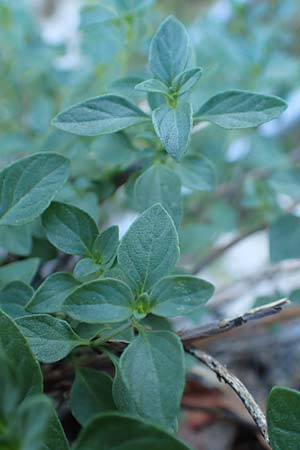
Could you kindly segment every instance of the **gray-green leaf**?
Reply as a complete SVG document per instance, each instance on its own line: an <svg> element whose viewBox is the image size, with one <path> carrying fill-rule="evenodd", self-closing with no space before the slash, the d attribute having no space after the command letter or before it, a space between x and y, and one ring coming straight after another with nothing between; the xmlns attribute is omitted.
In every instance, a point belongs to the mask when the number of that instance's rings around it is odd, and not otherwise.
<svg viewBox="0 0 300 450"><path fill-rule="evenodd" d="M106 374L97 370L89 368L80 368L76 370L76 375L74 383L73 383L70 395L70 405L72 413L81 425L85 425L90 419L99 414L105 412L114 411L116 407L113 400L112 393L112 379Z"/></svg>
<svg viewBox="0 0 300 450"><path fill-rule="evenodd" d="M74 450L106 450L114 448L120 450L189 450L190 448L170 434L154 426L136 419L118 414L106 414L98 417L91 421L82 432L74 446Z"/></svg>
<svg viewBox="0 0 300 450"><path fill-rule="evenodd" d="M53 125L60 129L77 135L90 136L113 133L128 127L134 125L146 122L151 119L145 113L127 99L117 95L109 94L90 99L69 108L57 115L53 120Z"/></svg>
<svg viewBox="0 0 300 450"><path fill-rule="evenodd" d="M168 95L169 89L168 91L168 86L167 86L162 82L160 80L154 79L148 79L136 85L135 88L137 90L147 92L155 92L160 93L166 95Z"/></svg>
<svg viewBox="0 0 300 450"><path fill-rule="evenodd" d="M207 121L215 123L221 127L230 129L237 128L242 128L255 127L261 124L277 118L287 107L287 103L279 97L273 96L269 96L242 90L230 90L219 93L212 97L195 113L194 118L198 121Z"/></svg>
<svg viewBox="0 0 300 450"><path fill-rule="evenodd" d="M191 90L194 86L199 80L202 74L203 70L202 68L198 67L186 70L182 72L176 76L172 83L172 90L176 91L179 96L180 96Z"/></svg>
<svg viewBox="0 0 300 450"><path fill-rule="evenodd" d="M132 314L134 297L132 292L126 284L118 280L107 278L102 280L89 282L76 289L64 302L63 309L70 317L79 321L89 323L111 323L124 321L128 319Z"/></svg>
<svg viewBox="0 0 300 450"><path fill-rule="evenodd" d="M162 23L153 38L150 46L149 59L149 65L153 74L166 84L169 85L176 76L184 70L187 64L190 51L190 44L189 37L185 28L174 16L170 16Z"/></svg>
<svg viewBox="0 0 300 450"><path fill-rule="evenodd" d="M300 436L300 393L294 390L280 387L274 387L269 396L267 408L267 415L268 431L271 445L273 450L296 450L299 448Z"/></svg>
<svg viewBox="0 0 300 450"><path fill-rule="evenodd" d="M116 405L120 411L135 415L159 425L167 429L172 429L175 425L185 381L184 358L183 349L180 340L174 333L167 331L143 331L127 348L121 356L113 386L113 394Z"/></svg>
<svg viewBox="0 0 300 450"><path fill-rule="evenodd" d="M291 214L288 214L281 217L274 222L271 226L269 232L269 237L270 257L272 262L276 262L281 261L287 259L300 259L300 218Z"/></svg>
<svg viewBox="0 0 300 450"><path fill-rule="evenodd" d="M159 164L155 164L145 171L136 181L134 190L137 203L140 210L143 211L156 203L160 203L170 215L174 221L176 228L179 227L181 219L181 186L180 181L176 174L172 170L165 166Z"/></svg>
<svg viewBox="0 0 300 450"><path fill-rule="evenodd" d="M24 283L19 281L15 281L10 283L3 288L0 292L0 308L7 314L11 317L14 318L20 317L28 314L25 310L25 306L33 294L33 289L28 285Z"/></svg>
<svg viewBox="0 0 300 450"><path fill-rule="evenodd" d="M117 250L119 243L119 228L116 226L112 226L104 231L99 235L97 237L94 242L92 250L93 256L96 260L98 262L107 267L112 263L116 256Z"/></svg>
<svg viewBox="0 0 300 450"><path fill-rule="evenodd" d="M42 392L42 376L39 364L34 357L25 338L13 320L9 318L6 314L0 311L0 347L4 354L9 359L18 379L18 387L20 391L21 399L28 395L37 394Z"/></svg>
<svg viewBox="0 0 300 450"><path fill-rule="evenodd" d="M212 284L201 279L191 276L177 275L163 278L154 286L150 293L150 300L153 305L151 308L152 313L160 316L169 317L173 317L188 314L199 308L203 308L208 299L212 296L214 289Z"/></svg>
<svg viewBox="0 0 300 450"><path fill-rule="evenodd" d="M92 218L84 211L74 206L57 202L53 202L49 208L45 212L42 217L42 223L46 230L48 240L56 247L65 253L86 256L91 256L94 242L98 234L98 229L96 224Z"/></svg>
<svg viewBox="0 0 300 450"><path fill-rule="evenodd" d="M132 287L135 292L142 292L148 289L162 277L169 274L174 267L179 256L179 249L178 236L173 221L167 212L160 204L156 204L144 212L131 226L123 238L118 250L118 260L122 270L128 278Z"/></svg>
<svg viewBox="0 0 300 450"><path fill-rule="evenodd" d="M26 309L32 313L51 313L60 312L61 310L64 299L75 289L80 285L80 282L75 279L70 273L58 272L51 275L43 282L35 292L26 306Z"/></svg>
<svg viewBox="0 0 300 450"><path fill-rule="evenodd" d="M29 284L32 280L37 271L40 262L39 258L30 258L14 262L4 265L0 267L0 290L6 285L14 281L20 281Z"/></svg>
<svg viewBox="0 0 300 450"><path fill-rule="evenodd" d="M189 141L192 128L192 107L190 103L178 103L178 105L174 108L168 105L162 105L153 112L152 118L155 131L166 151L174 158L179 161L186 151Z"/></svg>
<svg viewBox="0 0 300 450"><path fill-rule="evenodd" d="M5 168L0 174L0 225L22 225L32 221L36 218L46 209L62 187L68 176L68 171L69 163L67 159L59 154L51 153L40 153L20 160Z"/></svg>
<svg viewBox="0 0 300 450"><path fill-rule="evenodd" d="M176 165L175 170L181 181L183 185L191 189L196 190L210 192L215 190L216 186L216 174L213 166L209 160L201 155L197 154L192 154L188 153L180 162L180 164Z"/></svg>
<svg viewBox="0 0 300 450"><path fill-rule="evenodd" d="M27 339L33 352L39 361L46 363L52 363L60 360L64 358L75 348L82 345L87 345L88 341L80 338L71 328L67 322L45 314L38 314L17 319L17 323Z"/></svg>

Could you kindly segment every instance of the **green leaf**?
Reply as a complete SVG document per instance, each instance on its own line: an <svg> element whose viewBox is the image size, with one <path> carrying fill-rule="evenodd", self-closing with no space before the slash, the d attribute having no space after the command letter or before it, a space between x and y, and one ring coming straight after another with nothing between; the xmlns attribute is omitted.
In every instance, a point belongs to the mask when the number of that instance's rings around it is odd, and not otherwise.
<svg viewBox="0 0 300 450"><path fill-rule="evenodd" d="M135 196L139 209L142 211L152 206L156 203L160 203L170 215L174 221L176 228L179 227L181 219L181 186L179 178L168 167L157 164L155 164L145 171L137 180L134 188Z"/></svg>
<svg viewBox="0 0 300 450"><path fill-rule="evenodd" d="M18 325L26 337L33 352L39 361L46 363L52 363L60 360L64 358L75 348L82 345L87 345L88 341L82 339L74 332L66 321L58 319L46 314L39 314L20 318L16 320Z"/></svg>
<svg viewBox="0 0 300 450"><path fill-rule="evenodd" d="M41 395L37 395L26 399L18 408L15 415L8 425L7 435L7 439L9 443L8 449L15 448L23 450L41 450L44 437L47 431L48 424L51 417L52 409L51 401L45 396Z"/></svg>
<svg viewBox="0 0 300 450"><path fill-rule="evenodd" d="M36 394L42 392L42 376L39 364L37 362L34 357L26 340L17 326L6 314L0 311L0 347L4 354L10 362L16 374L18 381L18 387L20 391L21 399L28 395Z"/></svg>
<svg viewBox="0 0 300 450"><path fill-rule="evenodd" d="M100 263L106 267L113 263L116 256L117 250L119 243L119 228L116 226L112 226L103 232L99 235L97 237L94 242L92 250L93 257L96 261Z"/></svg>
<svg viewBox="0 0 300 450"><path fill-rule="evenodd" d="M150 300L154 306L151 307L151 312L159 316L168 317L174 317L191 313L193 311L204 307L204 305L214 292L214 288L212 284L201 279L191 276L177 275L163 278L154 286L150 293Z"/></svg>
<svg viewBox="0 0 300 450"><path fill-rule="evenodd" d="M279 97L269 96L242 90L230 90L219 93L212 97L196 112L194 117L196 120L212 122L224 128L242 128L255 127L278 117L287 107L287 103Z"/></svg>
<svg viewBox="0 0 300 450"><path fill-rule="evenodd" d="M101 269L101 265L100 265L96 263L90 258L83 258L77 262L74 268L73 273L74 277L81 282L86 282L94 280L95 278L99 278L100 273Z"/></svg>
<svg viewBox="0 0 300 450"><path fill-rule="evenodd" d="M279 170L272 174L268 179L268 184L274 189L276 193L283 194L287 195L293 199L300 200L300 172L299 167L295 167L285 170Z"/></svg>
<svg viewBox="0 0 300 450"><path fill-rule="evenodd" d="M118 250L118 261L135 292L142 292L148 289L162 277L169 274L174 267L179 256L178 236L173 222L170 216L160 204L156 204L144 212L131 226L123 238Z"/></svg>
<svg viewBox="0 0 300 450"><path fill-rule="evenodd" d="M178 161L180 160L186 151L189 141L192 128L192 107L190 103L179 103L176 108L174 108L168 105L162 105L153 112L152 118L155 131L166 151L174 158Z"/></svg>
<svg viewBox="0 0 300 450"><path fill-rule="evenodd" d="M30 254L32 245L32 234L31 232L32 228L31 223L27 225L19 226L0 226L0 247L4 248L9 252L17 255L26 256Z"/></svg>
<svg viewBox="0 0 300 450"><path fill-rule="evenodd" d="M53 125L60 129L70 133L86 136L90 136L113 133L131 126L149 121L151 119L145 113L127 99L117 95L109 94L90 99L69 108L57 115L53 120Z"/></svg>
<svg viewBox="0 0 300 450"><path fill-rule="evenodd" d="M288 214L281 217L271 225L269 232L269 237L270 257L272 262L276 262L281 261L287 259L300 259L300 218L291 214Z"/></svg>
<svg viewBox="0 0 300 450"><path fill-rule="evenodd" d="M51 450L55 449L60 450L70 450L70 448L61 423L53 406L51 408L51 414L49 422L48 420L48 425L43 440L43 450Z"/></svg>
<svg viewBox="0 0 300 450"><path fill-rule="evenodd" d="M172 90L176 92L180 96L191 90L194 86L199 80L202 74L203 70L202 68L199 67L186 70L182 72L176 76L172 83Z"/></svg>
<svg viewBox="0 0 300 450"><path fill-rule="evenodd" d="M184 70L187 64L190 52L190 44L189 37L185 28L174 16L170 16L162 23L153 38L150 46L149 57L149 63L150 69L154 75L166 84L170 85L173 79Z"/></svg>
<svg viewBox="0 0 300 450"><path fill-rule="evenodd" d="M106 450L110 449L127 450L190 450L187 446L170 434L152 425L145 423L133 418L124 416L117 414L106 414L98 417L91 421L81 433L75 445L73 450Z"/></svg>
<svg viewBox="0 0 300 450"><path fill-rule="evenodd" d="M65 253L86 256L91 256L92 252L93 244L98 234L98 229L96 224L92 218L84 211L74 206L57 202L53 202L42 217L42 223L46 230L48 240L56 247Z"/></svg>
<svg viewBox="0 0 300 450"><path fill-rule="evenodd" d="M112 393L112 379L106 374L98 370L87 368L80 368L76 370L76 375L74 383L73 383L70 395L70 405L72 413L77 420L81 425L85 425L91 418L104 412L114 411L116 407L113 400Z"/></svg>
<svg viewBox="0 0 300 450"><path fill-rule="evenodd" d="M126 349L121 356L113 386L113 394L115 402L119 410L142 418L158 424L163 427L169 429L173 428L178 414L185 381L184 354L180 340L174 333L167 331L143 331Z"/></svg>
<svg viewBox="0 0 300 450"><path fill-rule="evenodd" d="M187 187L194 190L210 192L214 191L216 187L216 176L214 168L210 161L206 158L200 155L196 154L189 154L181 160L180 164L176 165L175 170L176 174L180 177L182 184Z"/></svg>
<svg viewBox="0 0 300 450"><path fill-rule="evenodd" d="M29 286L22 282L16 281L10 283L3 288L0 292L0 309L13 318L21 317L28 314L25 310L25 306L33 294L33 289Z"/></svg>
<svg viewBox="0 0 300 450"><path fill-rule="evenodd" d="M25 308L32 313L51 313L60 312L62 307L63 302L68 295L80 285L80 282L75 279L71 274L62 272L52 274L40 285L31 298Z"/></svg>
<svg viewBox="0 0 300 450"><path fill-rule="evenodd" d="M135 88L137 90L147 92L155 92L163 94L168 96L169 92L168 86L167 86L162 82L156 79L148 79L136 85Z"/></svg>
<svg viewBox="0 0 300 450"><path fill-rule="evenodd" d="M92 323L111 323L125 321L132 315L132 306L134 299L132 292L126 284L118 280L108 278L103 280L88 282L77 289L64 301L63 309L69 316L81 322Z"/></svg>
<svg viewBox="0 0 300 450"><path fill-rule="evenodd" d="M68 176L68 170L69 164L67 159L60 155L53 153L41 153L20 160L5 168L0 173L0 225L22 225L32 221L36 218L46 209L62 187Z"/></svg>
<svg viewBox="0 0 300 450"><path fill-rule="evenodd" d="M29 284L32 280L37 271L40 262L39 258L30 258L10 263L0 267L0 290L6 285L14 281L20 281Z"/></svg>
<svg viewBox="0 0 300 450"><path fill-rule="evenodd" d="M268 431L271 445L273 450L295 450L299 448L300 436L300 393L294 390L280 387L274 387L271 392L268 399L267 410L267 415Z"/></svg>

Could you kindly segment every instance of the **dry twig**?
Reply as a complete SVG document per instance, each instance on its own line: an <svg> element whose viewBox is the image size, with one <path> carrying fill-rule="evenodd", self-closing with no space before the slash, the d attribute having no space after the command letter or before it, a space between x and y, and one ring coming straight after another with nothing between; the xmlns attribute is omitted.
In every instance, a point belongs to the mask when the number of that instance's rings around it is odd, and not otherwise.
<svg viewBox="0 0 300 450"><path fill-rule="evenodd" d="M219 362L211 356L199 349L193 347L187 346L185 348L187 352L193 356L199 361L204 364L214 372L217 376L220 381L222 380L230 386L239 397L241 400L256 424L260 432L267 443L269 442L266 419L263 413L253 397L242 382L229 371Z"/></svg>

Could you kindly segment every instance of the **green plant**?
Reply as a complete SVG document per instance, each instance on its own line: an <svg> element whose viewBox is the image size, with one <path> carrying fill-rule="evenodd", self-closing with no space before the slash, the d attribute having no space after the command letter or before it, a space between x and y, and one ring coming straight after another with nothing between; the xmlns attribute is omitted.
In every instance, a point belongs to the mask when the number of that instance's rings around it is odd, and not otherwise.
<svg viewBox="0 0 300 450"><path fill-rule="evenodd" d="M76 378L68 395L71 412L83 428L73 448L77 450L110 449L188 449L173 435L176 431L181 399L185 383L184 344L168 319L197 312L201 314L214 289L210 283L176 269L179 254L179 232L182 216L181 185L199 191L212 191L215 186L214 168L204 156L189 151L190 139L198 124L210 122L224 128L236 129L254 127L277 117L286 109L286 103L279 97L238 90L229 90L214 95L193 112L190 93L202 76L202 69L193 63L191 44L187 31L177 19L169 17L161 25L151 42L149 54L149 66L152 78L140 80L134 89L146 94L141 106L116 93L102 95L71 106L56 116L53 123L58 129L87 138L114 133L128 151L122 163L112 149L108 157L110 168L102 193L101 179L93 179L88 189L94 188L100 201L111 197L124 178L129 180L128 191L132 194L141 213L119 242L118 227L114 226L100 231L94 218L84 210L58 198L70 175L70 161L63 155L50 152L39 153L23 158L4 168L0 175L0 226L3 233L14 237L23 254L33 236L47 244L50 252L77 256L73 274L55 270L33 291L29 285L39 263L36 257L1 266L0 319L0 374L3 387L0 400L0 445L5 450L69 449L69 445L53 406L43 392L40 362L46 379L49 365L63 360ZM107 371L89 363L99 355L109 362ZM113 186L110 178L119 178L121 173L123 178ZM109 377L114 365L114 378ZM41 412L36 421L36 408ZM273 425L271 412L270 421L271 433Z"/></svg>

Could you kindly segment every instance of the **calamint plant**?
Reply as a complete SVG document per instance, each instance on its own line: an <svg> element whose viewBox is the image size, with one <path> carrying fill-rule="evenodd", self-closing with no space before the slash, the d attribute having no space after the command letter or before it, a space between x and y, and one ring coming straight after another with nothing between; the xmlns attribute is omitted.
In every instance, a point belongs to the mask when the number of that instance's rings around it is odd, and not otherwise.
<svg viewBox="0 0 300 450"><path fill-rule="evenodd" d="M54 118L53 125L64 132L88 137L121 132L136 143L130 165L135 174L130 189L140 214L120 241L117 225L101 231L92 216L82 209L60 200L60 193L70 178L70 161L60 154L51 152L34 153L4 168L0 174L0 233L21 233L26 230L44 239L62 255L73 255L76 262L73 272L55 270L40 282L36 290L29 285L39 266L39 258L33 257L0 267L1 290L0 295L0 449L5 450L68 450L72 444L72 450L183 450L189 448L176 435L180 404L185 384L185 351L190 349L180 334L174 332L170 318L205 312L205 303L213 296L214 288L209 282L176 270L176 266L180 253L179 231L182 215L182 187L203 191L214 190L215 177L212 165L206 158L189 151L189 142L194 132L207 122L229 129L254 127L278 117L287 106L281 98L240 90L231 90L218 93L194 110L190 98L193 87L201 81L202 69L196 65L187 29L172 15L162 23L152 39L149 51L149 78L137 83L134 89L145 97L138 105L118 94L110 93L89 99L66 109ZM270 440L274 450L298 448L300 405L299 394L277 387L271 394L268 413ZM62 402L81 426L79 437L66 437L55 408ZM43 375L47 387L55 377L58 365L72 383L57 397L43 392ZM286 436L292 425L293 431Z"/></svg>

